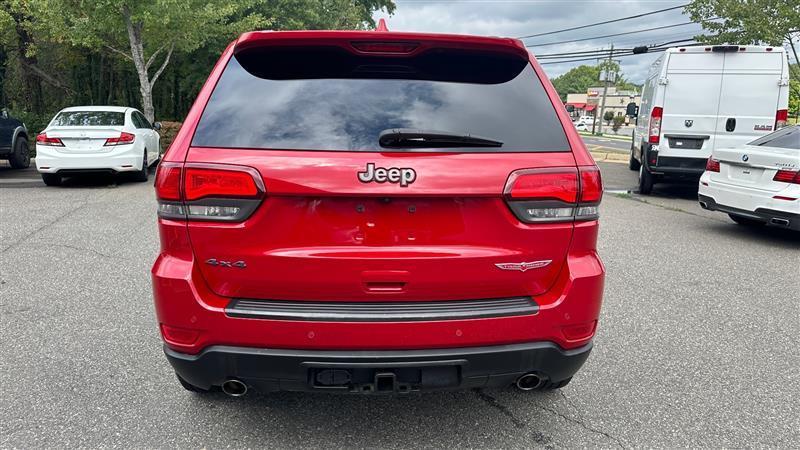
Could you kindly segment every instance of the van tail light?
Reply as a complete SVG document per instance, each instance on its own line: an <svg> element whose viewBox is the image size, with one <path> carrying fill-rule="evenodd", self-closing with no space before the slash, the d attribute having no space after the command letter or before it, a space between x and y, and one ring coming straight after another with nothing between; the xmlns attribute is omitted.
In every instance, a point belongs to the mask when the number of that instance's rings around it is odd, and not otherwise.
<svg viewBox="0 0 800 450"><path fill-rule="evenodd" d="M774 130L777 130L786 126L788 119L788 109L783 109L781 110L777 110L775 123Z"/></svg>
<svg viewBox="0 0 800 450"><path fill-rule="evenodd" d="M648 142L652 144L658 144L660 141L661 128L663 113L663 108L659 107L654 107L651 112L649 124L649 131Z"/></svg>
<svg viewBox="0 0 800 450"><path fill-rule="evenodd" d="M720 162L712 157L708 158L705 170L709 172L720 172Z"/></svg>
<svg viewBox="0 0 800 450"><path fill-rule="evenodd" d="M191 164L165 163L159 165L155 183L159 217L170 219L184 220L240 222L247 219L260 204L266 193L260 174L251 167L214 164Z"/></svg>
<svg viewBox="0 0 800 450"><path fill-rule="evenodd" d="M58 146L63 147L64 145L60 138L56 138L48 137L45 133L41 133L36 136L36 144L46 146Z"/></svg>
<svg viewBox="0 0 800 450"><path fill-rule="evenodd" d="M788 183L793 184L800 184L800 171L778 170L775 175L773 179L775 181Z"/></svg>
<svg viewBox="0 0 800 450"><path fill-rule="evenodd" d="M135 139L135 135L131 133L121 132L120 137L114 137L106 139L104 146L113 146L130 144L134 143Z"/></svg>
<svg viewBox="0 0 800 450"><path fill-rule="evenodd" d="M526 223L559 222L568 222L578 220L593 220L598 218L598 206L602 197L602 183L600 173L596 166L584 166L577 168L558 168L524 169L511 173L504 192L507 204L519 220Z"/></svg>

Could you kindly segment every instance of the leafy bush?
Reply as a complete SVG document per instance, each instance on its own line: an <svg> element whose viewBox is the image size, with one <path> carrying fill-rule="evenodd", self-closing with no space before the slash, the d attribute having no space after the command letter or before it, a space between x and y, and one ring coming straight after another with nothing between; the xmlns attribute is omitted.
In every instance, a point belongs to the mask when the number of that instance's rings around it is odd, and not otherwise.
<svg viewBox="0 0 800 450"><path fill-rule="evenodd" d="M612 129L616 134L618 131L625 122L625 116L614 116L613 119Z"/></svg>

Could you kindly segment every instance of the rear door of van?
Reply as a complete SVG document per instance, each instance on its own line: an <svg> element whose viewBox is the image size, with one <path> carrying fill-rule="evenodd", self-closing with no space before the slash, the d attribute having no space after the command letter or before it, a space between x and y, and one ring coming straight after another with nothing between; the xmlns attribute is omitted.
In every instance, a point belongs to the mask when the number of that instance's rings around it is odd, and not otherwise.
<svg viewBox="0 0 800 450"><path fill-rule="evenodd" d="M724 68L724 54L718 53L689 51L671 53L668 60L667 76L663 103L662 136L659 154L672 157L699 158L707 158L714 146L718 120L717 119L720 100L720 88L722 84Z"/></svg>
<svg viewBox="0 0 800 450"><path fill-rule="evenodd" d="M781 79L789 75L783 73L785 54L781 51L750 47L740 47L739 52L725 52L723 76L720 91L715 144L714 148L738 147L759 137L772 132L776 118L776 112L779 108L780 84Z"/></svg>

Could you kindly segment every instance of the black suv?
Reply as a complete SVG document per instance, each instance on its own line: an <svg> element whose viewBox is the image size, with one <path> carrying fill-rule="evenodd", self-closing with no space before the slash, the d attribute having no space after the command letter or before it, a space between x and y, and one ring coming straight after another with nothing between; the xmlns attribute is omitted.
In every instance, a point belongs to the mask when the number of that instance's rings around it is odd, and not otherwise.
<svg viewBox="0 0 800 450"><path fill-rule="evenodd" d="M23 122L10 116L6 109L0 109L0 159L7 159L12 167L18 169L30 167L30 157L28 143L28 132Z"/></svg>

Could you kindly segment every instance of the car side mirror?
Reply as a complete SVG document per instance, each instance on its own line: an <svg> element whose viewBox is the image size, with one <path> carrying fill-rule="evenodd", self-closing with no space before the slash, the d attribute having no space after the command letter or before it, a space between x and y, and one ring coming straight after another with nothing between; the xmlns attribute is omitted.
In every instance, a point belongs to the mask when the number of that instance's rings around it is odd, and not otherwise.
<svg viewBox="0 0 800 450"><path fill-rule="evenodd" d="M0 118L4 119L8 119L9 117L8 111L4 108L1 110L0 111Z"/></svg>
<svg viewBox="0 0 800 450"><path fill-rule="evenodd" d="M162 128L162 124L159 122L155 122L153 125L153 129L156 131L158 131Z"/></svg>

